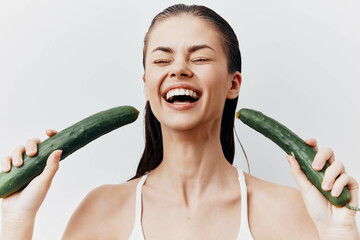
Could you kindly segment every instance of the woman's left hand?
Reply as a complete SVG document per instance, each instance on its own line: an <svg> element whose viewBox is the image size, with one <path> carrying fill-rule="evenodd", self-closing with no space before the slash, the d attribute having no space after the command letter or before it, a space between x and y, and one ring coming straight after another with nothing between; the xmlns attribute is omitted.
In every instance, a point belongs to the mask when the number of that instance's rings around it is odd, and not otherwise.
<svg viewBox="0 0 360 240"><path fill-rule="evenodd" d="M310 217L311 217L322 239L360 239L359 231L358 231L355 219L356 211L343 207L337 207L331 204L314 185L310 182L302 171L298 163L293 156L289 155L287 157L289 162L292 175L300 189L304 202ZM332 149L326 148L319 150L315 139L308 139L304 142L311 146L318 152L315 157L312 164L313 169L318 171L322 169L327 161L331 165L326 169L322 185L322 189L326 191L331 191L331 195L334 197L338 197L346 185L352 198L348 204L354 207L358 207L358 192L359 188L356 180L347 174L343 165L340 161L336 161Z"/></svg>

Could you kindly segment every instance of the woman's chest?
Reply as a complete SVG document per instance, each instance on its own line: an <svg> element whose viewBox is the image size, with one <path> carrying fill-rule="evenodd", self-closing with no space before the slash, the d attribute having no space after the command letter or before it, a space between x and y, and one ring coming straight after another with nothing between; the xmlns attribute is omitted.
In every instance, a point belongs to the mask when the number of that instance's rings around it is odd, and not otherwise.
<svg viewBox="0 0 360 240"><path fill-rule="evenodd" d="M240 195L233 197L227 201L214 202L201 204L197 207L193 209L189 209L177 205L169 201L157 199L157 201L153 201L152 199L143 198L142 227L146 240L163 240L181 240L185 239L190 240L194 239L199 240L223 239L236 240L240 230L241 212L241 204Z"/></svg>

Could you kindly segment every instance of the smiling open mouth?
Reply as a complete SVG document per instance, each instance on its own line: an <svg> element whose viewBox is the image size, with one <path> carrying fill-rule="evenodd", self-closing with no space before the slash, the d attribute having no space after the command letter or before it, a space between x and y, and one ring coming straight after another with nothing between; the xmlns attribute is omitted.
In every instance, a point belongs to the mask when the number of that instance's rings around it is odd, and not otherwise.
<svg viewBox="0 0 360 240"><path fill-rule="evenodd" d="M166 93L166 94L164 97L167 102L174 104L184 104L193 103L199 100L200 98L200 94L192 90L188 89L180 88L175 88L177 89L172 89Z"/></svg>

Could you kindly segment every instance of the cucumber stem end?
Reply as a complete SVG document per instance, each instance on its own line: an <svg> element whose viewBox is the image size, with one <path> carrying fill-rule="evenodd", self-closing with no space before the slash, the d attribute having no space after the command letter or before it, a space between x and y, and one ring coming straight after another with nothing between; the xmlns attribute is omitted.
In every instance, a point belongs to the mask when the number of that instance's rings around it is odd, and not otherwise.
<svg viewBox="0 0 360 240"><path fill-rule="evenodd" d="M360 208L353 207L347 204L345 205L348 209L356 211L360 211Z"/></svg>

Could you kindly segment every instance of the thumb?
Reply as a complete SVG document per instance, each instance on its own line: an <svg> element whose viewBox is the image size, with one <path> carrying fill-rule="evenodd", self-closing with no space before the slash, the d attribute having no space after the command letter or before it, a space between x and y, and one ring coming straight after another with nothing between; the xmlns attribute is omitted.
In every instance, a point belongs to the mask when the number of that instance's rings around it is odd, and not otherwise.
<svg viewBox="0 0 360 240"><path fill-rule="evenodd" d="M47 163L42 173L32 180L29 184L25 189L21 191L21 199L22 199L20 208L27 212L35 213L36 214L41 205L44 200L47 193L51 185L54 176L59 167L59 163L61 154L62 154L62 150L56 150L50 154L47 160Z"/></svg>
<svg viewBox="0 0 360 240"><path fill-rule="evenodd" d="M286 157L288 161L290 166L290 170L292 175L300 189L300 191L308 191L313 186L304 173L301 169L299 164L296 159L292 156L291 155L287 155Z"/></svg>
<svg viewBox="0 0 360 240"><path fill-rule="evenodd" d="M41 175L42 180L45 182L51 183L52 180L59 167L59 162L63 151L61 150L57 150L53 152L52 152L49 157L48 157L46 166L43 171Z"/></svg>

